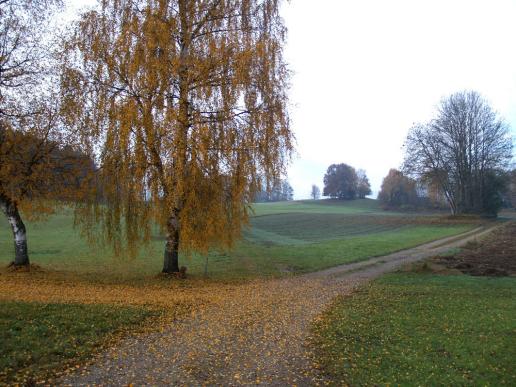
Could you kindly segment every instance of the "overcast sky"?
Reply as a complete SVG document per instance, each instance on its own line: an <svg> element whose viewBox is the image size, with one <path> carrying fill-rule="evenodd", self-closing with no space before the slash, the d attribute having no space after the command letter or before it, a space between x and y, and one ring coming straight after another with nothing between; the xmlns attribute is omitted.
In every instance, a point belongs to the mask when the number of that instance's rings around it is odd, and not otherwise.
<svg viewBox="0 0 516 387"><path fill-rule="evenodd" d="M483 94L515 130L516 123L516 1L490 0L477 1L467 0L405 0L321 0L315 1L293 0L284 6L283 14L289 30L289 40L286 50L286 57L294 73L291 94L293 127L297 137L299 155L289 170L289 178L297 198L308 198L312 182L322 187L324 172L329 164L344 162L356 167L365 169L376 193L389 169L400 165L402 158L401 146L412 123L429 119L442 96L464 89L474 89Z"/></svg>
<svg viewBox="0 0 516 387"><path fill-rule="evenodd" d="M454 92L466 89L479 91L516 131L516 0L293 0L283 5L283 16L290 33L285 54L293 73L291 93L291 118L297 141L297 153L289 170L289 180L294 189L296 199L308 198L312 182L322 189L325 170L330 164L343 162L367 171L375 196L388 169L399 167L402 159L402 143L412 123L429 119L441 98ZM90 0L71 0L74 5L94 3Z"/></svg>

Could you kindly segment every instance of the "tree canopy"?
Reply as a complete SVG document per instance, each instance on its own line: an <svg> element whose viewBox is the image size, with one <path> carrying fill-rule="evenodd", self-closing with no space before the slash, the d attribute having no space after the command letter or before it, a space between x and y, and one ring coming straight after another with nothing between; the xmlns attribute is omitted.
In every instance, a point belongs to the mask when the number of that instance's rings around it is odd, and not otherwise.
<svg viewBox="0 0 516 387"><path fill-rule="evenodd" d="M364 198L372 193L370 183L365 171L366 170L360 169L357 172L357 193L358 197L363 199Z"/></svg>
<svg viewBox="0 0 516 387"><path fill-rule="evenodd" d="M385 208L398 208L404 206L415 206L417 203L416 181L406 176L400 171L396 169L390 169L388 175L383 179L380 192L379 191L378 199Z"/></svg>
<svg viewBox="0 0 516 387"><path fill-rule="evenodd" d="M507 125L492 109L484 98L475 91L464 91L452 95L442 100L435 118L429 122L413 126L408 135L405 145L405 157L403 170L415 178L438 185L446 198L452 213L481 213L496 214L501 202L500 193L503 186L502 176L512 157L512 142Z"/></svg>
<svg viewBox="0 0 516 387"><path fill-rule="evenodd" d="M357 172L353 167L343 163L339 164L333 164L329 166L324 177L324 184L323 195L333 197L331 198L346 199L365 198L365 196L371 193L369 181L364 170L360 170Z"/></svg>
<svg viewBox="0 0 516 387"><path fill-rule="evenodd" d="M151 226L157 222L166 235L163 272L178 272L178 252L205 251L211 247L227 247L240 233L241 227L247 220L251 203L264 181L276 181L284 170L292 149L293 136L290 130L287 106L288 71L282 56L286 30L279 14L280 0L210 0L204 1L172 0L102 0L100 10L85 13L66 45L67 56L62 70L62 90L66 103L67 122L78 130L97 153L103 190L103 203L93 202L84 208L84 224L87 229L95 218L103 225L103 234L118 252L125 247L134 251L151 237Z"/></svg>
<svg viewBox="0 0 516 387"><path fill-rule="evenodd" d="M49 24L50 18L62 3L60 0L5 0L0 2L0 117L4 120L8 118L19 117L36 111L32 105L35 96L40 95L45 85L43 81L48 74L52 49L52 40L49 34Z"/></svg>

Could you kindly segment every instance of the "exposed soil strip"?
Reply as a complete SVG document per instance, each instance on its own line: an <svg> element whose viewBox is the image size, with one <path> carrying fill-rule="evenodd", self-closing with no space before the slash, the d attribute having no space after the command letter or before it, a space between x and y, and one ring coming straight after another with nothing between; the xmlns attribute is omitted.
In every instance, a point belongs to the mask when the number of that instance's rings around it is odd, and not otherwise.
<svg viewBox="0 0 516 387"><path fill-rule="evenodd" d="M439 257L435 257L432 261L449 269L456 270L461 273L477 276L516 276L516 222L510 222L496 232L484 237L481 243L475 242L471 242L465 245L459 253Z"/></svg>

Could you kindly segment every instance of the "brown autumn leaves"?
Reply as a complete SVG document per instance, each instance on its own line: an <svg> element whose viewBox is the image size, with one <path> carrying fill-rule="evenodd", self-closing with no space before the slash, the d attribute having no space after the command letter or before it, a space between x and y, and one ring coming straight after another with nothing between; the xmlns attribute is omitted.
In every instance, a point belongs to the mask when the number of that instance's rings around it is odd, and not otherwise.
<svg viewBox="0 0 516 387"><path fill-rule="evenodd" d="M65 200L74 204L79 223L89 236L112 244L116 252L136 253L140 245L149 240L156 224L166 236L163 272L179 271L178 253L205 252L211 247L226 247L234 241L246 221L254 194L264 183L279 179L294 147L287 109L288 70L282 56L286 30L278 13L280 0L234 0L102 1L95 10L84 13L76 24L66 27L65 37L54 47L57 54L42 61L29 82L24 82L25 89L39 96L44 109L27 111L28 120L39 124L26 125L26 120L16 120L2 110L1 125L3 135L0 147L0 198L5 198L17 208L26 206L28 215L40 212L33 204L39 199L47 208ZM24 240L15 234L22 226L13 223L16 243ZM29 164L21 162L17 154L29 156ZM12 89L13 100L21 100L21 94ZM32 8L22 7L18 12L34 12ZM24 193L25 187L43 188ZM4 8L2 4L2 23L6 23ZM47 3L35 1L34 7ZM47 21L54 15L47 13Z"/></svg>

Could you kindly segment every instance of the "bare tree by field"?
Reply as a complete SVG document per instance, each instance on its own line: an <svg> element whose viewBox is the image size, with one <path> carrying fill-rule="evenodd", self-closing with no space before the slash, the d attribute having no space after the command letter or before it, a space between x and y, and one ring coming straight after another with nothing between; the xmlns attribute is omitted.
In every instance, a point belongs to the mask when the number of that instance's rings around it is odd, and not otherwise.
<svg viewBox="0 0 516 387"><path fill-rule="evenodd" d="M416 178L436 183L446 198L452 214L469 213L479 213L496 214L500 204L500 191L503 187L502 173L512 158L512 142L508 127L491 108L485 99L475 92L459 92L442 100L438 110L437 117L428 123L415 125L410 131L405 144L405 157L403 170Z"/></svg>
<svg viewBox="0 0 516 387"><path fill-rule="evenodd" d="M311 197L313 200L317 200L320 199L321 193L320 189L317 185L313 184L311 188Z"/></svg>
<svg viewBox="0 0 516 387"><path fill-rule="evenodd" d="M92 202L82 217L88 227L95 218L103 225L103 234L118 252L125 247L135 252L140 244L149 241L153 224L157 221L166 235L163 272L177 272L179 268L178 253L206 252L210 247L230 246L247 220L251 203L264 181L277 181L284 170L292 149L292 137L287 109L287 89L290 76L282 57L286 31L279 13L280 0L209 0L205 1L171 0L157 1L103 0L99 11L84 14L73 35L66 43L67 56L63 67L62 90L67 102L67 121L87 137L98 151L104 203Z"/></svg>
<svg viewBox="0 0 516 387"><path fill-rule="evenodd" d="M49 20L60 5L60 0L6 0L0 2L0 208L9 221L13 232L15 251L14 265L19 266L29 265L26 228L22 220L21 211L29 217L38 217L51 211L52 202L47 200L63 188L58 185L64 178L69 184L70 180L68 172L76 161L69 161L78 154L69 146L64 148L65 136L58 123L59 100L49 92L51 58L50 39L48 33Z"/></svg>
<svg viewBox="0 0 516 387"><path fill-rule="evenodd" d="M294 192L293 188L287 180L281 180L279 194L279 201L289 201L293 200Z"/></svg>

